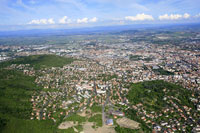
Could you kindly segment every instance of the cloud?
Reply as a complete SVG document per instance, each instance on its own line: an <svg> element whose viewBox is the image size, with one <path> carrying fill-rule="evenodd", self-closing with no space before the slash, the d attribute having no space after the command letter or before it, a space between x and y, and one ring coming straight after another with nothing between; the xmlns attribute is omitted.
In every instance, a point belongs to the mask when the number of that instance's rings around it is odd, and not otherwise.
<svg viewBox="0 0 200 133"><path fill-rule="evenodd" d="M165 14L158 17L160 18L158 19L163 20L176 20L182 18L182 15L178 14L174 14L168 15L169 14Z"/></svg>
<svg viewBox="0 0 200 133"><path fill-rule="evenodd" d="M186 13L184 15L178 14L169 14L171 15L166 14L159 16L159 20L178 20L183 18L186 19L190 18L190 14Z"/></svg>
<svg viewBox="0 0 200 133"><path fill-rule="evenodd" d="M40 19L42 20L37 19L39 20L33 20L28 23L29 24L46 24L46 19Z"/></svg>
<svg viewBox="0 0 200 133"><path fill-rule="evenodd" d="M190 14L186 13L183 15L183 18L187 19L190 18Z"/></svg>
<svg viewBox="0 0 200 133"><path fill-rule="evenodd" d="M50 18L49 20L48 18L48 23L51 24L55 24L54 20L52 19L54 18Z"/></svg>
<svg viewBox="0 0 200 133"><path fill-rule="evenodd" d="M32 20L27 24L38 24L36 25L45 24L55 24L55 22L53 18L48 18L50 19L36 19ZM92 22L97 22L98 18L96 17L92 17L94 18L88 19L86 16L85 18L79 19L77 19L77 22L78 24L83 23L90 23L88 22L94 23ZM65 16L60 19L58 21L59 24L68 24L72 23L72 20L70 19L66 16Z"/></svg>
<svg viewBox="0 0 200 133"><path fill-rule="evenodd" d="M16 3L20 6L24 8L29 10L33 10L33 8L29 6L28 6L25 4L24 4L23 0L17 0Z"/></svg>
<svg viewBox="0 0 200 133"><path fill-rule="evenodd" d="M90 23L94 22L93 23L96 22L97 22L98 18L96 17L94 17L90 19L86 17L85 18L79 19L77 19L77 23L79 24L81 23L85 23L92 22Z"/></svg>
<svg viewBox="0 0 200 133"><path fill-rule="evenodd" d="M149 15L142 13L143 14L138 14L135 16L127 16L126 15L125 20L134 21L141 21L150 20L154 20L154 18L150 15Z"/></svg>
<svg viewBox="0 0 200 133"><path fill-rule="evenodd" d="M82 19L77 19L77 23L88 23L88 18L84 18Z"/></svg>
<svg viewBox="0 0 200 133"><path fill-rule="evenodd" d="M66 16L65 16L59 20L59 23L62 24L67 24L71 23L71 19L70 19Z"/></svg>
<svg viewBox="0 0 200 133"><path fill-rule="evenodd" d="M92 18L88 21L93 22L97 22L98 19L95 17L93 18Z"/></svg>
<svg viewBox="0 0 200 133"><path fill-rule="evenodd" d="M149 11L149 9L143 5L136 3L132 3L134 4L130 4L130 8L131 7L135 9L137 9L143 11Z"/></svg>
<svg viewBox="0 0 200 133"><path fill-rule="evenodd" d="M37 25L42 24L55 24L54 20L52 19L54 18L49 18L51 19L38 19L32 20L27 24L39 24Z"/></svg>
<svg viewBox="0 0 200 133"><path fill-rule="evenodd" d="M197 18L200 17L200 13L194 16Z"/></svg>

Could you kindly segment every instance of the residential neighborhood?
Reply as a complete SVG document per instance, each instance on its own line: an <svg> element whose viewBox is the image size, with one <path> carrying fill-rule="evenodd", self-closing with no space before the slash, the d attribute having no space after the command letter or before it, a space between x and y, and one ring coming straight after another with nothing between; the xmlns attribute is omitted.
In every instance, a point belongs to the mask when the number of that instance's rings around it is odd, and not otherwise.
<svg viewBox="0 0 200 133"><path fill-rule="evenodd" d="M199 132L200 128L200 97L199 93L200 89L200 51L185 49L186 45L175 45L169 44L161 45L152 43L148 43L144 41L136 42L130 42L130 36L122 35L118 35L118 38L112 43L107 43L102 40L82 40L72 41L67 45L55 45L5 46L0 46L5 51L0 53L0 61L7 61L23 57L28 57L34 55L54 55L65 58L73 58L72 62L61 67L43 67L37 70L32 64L14 63L6 67L6 69L20 71L31 77L35 77L35 83L42 88L42 91L37 91L32 94L30 101L32 106L32 110L30 120L53 120L55 123L61 120L65 123L60 124L61 129L65 129L77 126L77 124L73 124L65 121L76 115L89 119L80 123L84 127L91 127L91 131L102 130L108 130L113 133L115 126L120 126L120 128L126 128L139 131L147 128L155 132L173 133L174 132ZM146 103L145 98L144 101L136 102L130 101L129 94L132 86L137 86L137 83L149 82L150 81L161 81L181 86L190 92L188 95L182 98L177 90L175 95L171 89L164 87L158 90L163 94L158 98L154 97ZM97 115L102 124L98 125L99 124L89 123ZM158 92L147 87L145 95ZM131 109L136 115L131 118L128 113ZM11 57L5 50L14 51ZM199 43L197 42L192 42L194 47ZM159 106L154 104L159 102ZM156 108L158 106L163 108Z"/></svg>

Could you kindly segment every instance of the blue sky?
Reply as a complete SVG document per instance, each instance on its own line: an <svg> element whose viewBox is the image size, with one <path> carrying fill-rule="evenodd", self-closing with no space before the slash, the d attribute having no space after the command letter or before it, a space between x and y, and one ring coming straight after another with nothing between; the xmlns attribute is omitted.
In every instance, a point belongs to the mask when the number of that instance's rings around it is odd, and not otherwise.
<svg viewBox="0 0 200 133"><path fill-rule="evenodd" d="M63 28L75 28L79 27L100 26L116 25L137 24L154 24L183 23L196 23L200 22L200 0L0 0L0 30L13 30L24 29Z"/></svg>

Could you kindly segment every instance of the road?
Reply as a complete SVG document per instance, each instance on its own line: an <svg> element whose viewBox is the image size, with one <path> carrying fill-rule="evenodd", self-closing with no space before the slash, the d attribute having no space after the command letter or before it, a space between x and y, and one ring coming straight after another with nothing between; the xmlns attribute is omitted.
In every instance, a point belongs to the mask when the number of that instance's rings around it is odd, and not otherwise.
<svg viewBox="0 0 200 133"><path fill-rule="evenodd" d="M106 92L106 100L104 104L102 106L102 124L105 125L105 108L106 104L110 103L109 97L110 95L110 91L109 88Z"/></svg>

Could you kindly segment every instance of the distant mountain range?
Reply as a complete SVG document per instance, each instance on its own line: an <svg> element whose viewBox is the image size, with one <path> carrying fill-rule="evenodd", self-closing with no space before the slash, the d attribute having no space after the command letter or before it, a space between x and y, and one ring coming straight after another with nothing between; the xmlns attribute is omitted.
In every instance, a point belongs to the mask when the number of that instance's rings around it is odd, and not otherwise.
<svg viewBox="0 0 200 133"><path fill-rule="evenodd" d="M135 24L137 25L132 25L114 26L105 26L95 27L83 28L65 29L37 29L27 30L9 31L0 31L0 37L19 36L40 36L45 35L43 36L54 35L70 35L87 34L99 34L104 33L117 32L129 30L138 30L151 29L151 28L159 30L160 29L164 30L162 29L178 30L189 29L194 28L200 30L200 24L173 24L169 25L151 24Z"/></svg>

